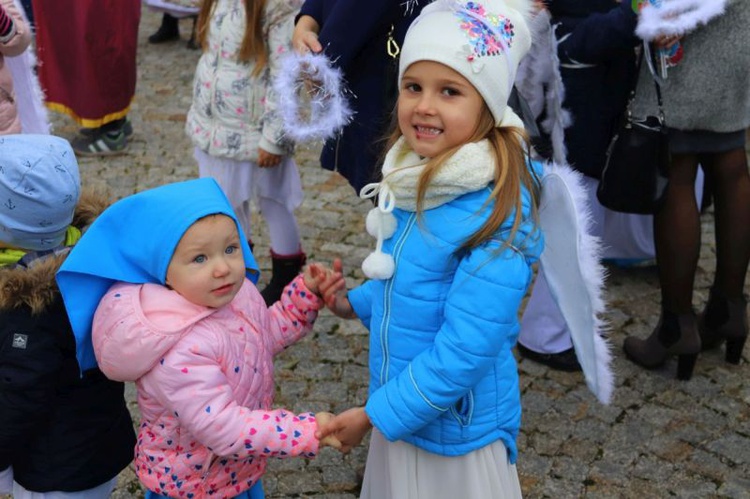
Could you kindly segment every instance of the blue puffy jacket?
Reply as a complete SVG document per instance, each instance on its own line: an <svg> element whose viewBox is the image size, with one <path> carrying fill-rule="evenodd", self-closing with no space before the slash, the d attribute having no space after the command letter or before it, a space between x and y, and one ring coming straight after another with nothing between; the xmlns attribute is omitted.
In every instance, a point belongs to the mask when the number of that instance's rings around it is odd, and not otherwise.
<svg viewBox="0 0 750 499"><path fill-rule="evenodd" d="M531 202L527 192L523 199L523 220L510 247L502 247L512 225L513 215L504 222L495 238L459 259L452 254L488 217L492 204L485 206L492 185L422 213L421 221L414 212L395 209L398 230L383 245L383 251L393 255L397 266L393 277L387 280L370 280L348 294L356 313L370 331L370 395L365 409L374 426L390 441L402 440L431 452L447 456L462 455L501 439L508 449L510 461L515 462L517 453L516 440L521 418L520 393L516 363L512 351L519 331L518 310L532 278L531 265L539 258L543 245L542 237L531 215Z"/></svg>

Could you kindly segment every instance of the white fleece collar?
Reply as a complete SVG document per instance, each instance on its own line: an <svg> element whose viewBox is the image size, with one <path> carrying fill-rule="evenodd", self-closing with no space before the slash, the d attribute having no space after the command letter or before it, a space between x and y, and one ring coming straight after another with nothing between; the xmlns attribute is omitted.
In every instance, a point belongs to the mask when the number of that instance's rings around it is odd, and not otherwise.
<svg viewBox="0 0 750 499"><path fill-rule="evenodd" d="M360 198L367 199L378 195L378 205L367 214L366 227L369 234L377 239L376 249L365 260L362 265L363 273L370 279L389 279L395 270L395 263L392 256L382 252L382 243L395 233L396 221L391 212L397 207L406 211L416 211L417 184L424 167L430 158L422 158L407 147L404 137L400 137L387 154L382 169L383 180L379 183L368 184L360 191ZM488 140L465 144L444 163L433 178L425 194L423 208L427 210L437 207L463 195L483 188L494 179L495 165Z"/></svg>

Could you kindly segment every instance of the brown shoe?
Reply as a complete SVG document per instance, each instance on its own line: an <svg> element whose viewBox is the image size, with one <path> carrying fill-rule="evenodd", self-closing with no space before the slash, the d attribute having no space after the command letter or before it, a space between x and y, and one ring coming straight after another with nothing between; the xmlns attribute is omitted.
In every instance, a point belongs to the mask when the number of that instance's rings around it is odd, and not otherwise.
<svg viewBox="0 0 750 499"><path fill-rule="evenodd" d="M744 346L748 336L747 300L744 296L737 299L728 299L719 291L715 288L711 288L708 301L704 310L699 316L698 324L703 350L707 350L718 347L721 343L726 342L725 360L729 363L739 364Z"/></svg>
<svg viewBox="0 0 750 499"><path fill-rule="evenodd" d="M665 310L663 310L659 321L653 333L645 339L630 337L626 338L623 346L626 356L635 363L648 369L654 369L663 365L670 356L678 355L677 379L687 380L691 378L698 354L701 349L701 343L694 314L677 315Z"/></svg>

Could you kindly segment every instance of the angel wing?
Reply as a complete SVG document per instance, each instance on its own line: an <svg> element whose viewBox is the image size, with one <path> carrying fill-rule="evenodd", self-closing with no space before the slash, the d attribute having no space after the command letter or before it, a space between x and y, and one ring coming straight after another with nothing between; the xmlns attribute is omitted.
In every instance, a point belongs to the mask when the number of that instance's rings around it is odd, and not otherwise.
<svg viewBox="0 0 750 499"><path fill-rule="evenodd" d="M605 272L600 262L601 246L599 239L590 234L590 213L582 183L581 175L567 166L548 163L541 181L542 185L539 213L540 223L545 239L545 248L540 258L545 277L551 294L558 306L571 334L572 341L588 387L603 404L609 403L614 388L614 376L610 367L611 359L610 346L603 335L605 323L600 316L604 309L603 288Z"/></svg>

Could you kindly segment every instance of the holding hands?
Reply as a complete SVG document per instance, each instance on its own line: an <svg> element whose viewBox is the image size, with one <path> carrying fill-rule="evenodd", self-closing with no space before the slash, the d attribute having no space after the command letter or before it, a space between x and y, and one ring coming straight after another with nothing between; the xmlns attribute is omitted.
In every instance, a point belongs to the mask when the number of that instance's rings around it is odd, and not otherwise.
<svg viewBox="0 0 750 499"><path fill-rule="evenodd" d="M315 436L319 439L321 447L328 446L338 449L343 453L347 453L360 444L363 438L372 427L371 423L363 407L356 407L337 415L326 412L317 413L316 418L318 426ZM341 259L336 258L331 268L319 263L312 263L305 267L303 274L305 284L310 291L316 293L333 313L339 317L351 319L357 317L348 299Z"/></svg>
<svg viewBox="0 0 750 499"><path fill-rule="evenodd" d="M355 447L360 444L363 438L372 427L372 425L363 407L356 407L347 410L323 423L319 419L318 430L315 435L321 442L332 438L337 441L340 447L335 447L343 453L348 453Z"/></svg>
<svg viewBox="0 0 750 499"><path fill-rule="evenodd" d="M326 427L335 417L331 412L320 412L315 414L315 416L318 426L318 430L315 435L319 442L319 447L322 448L328 446L342 451L342 444L335 436L331 435L319 436L320 430L322 427Z"/></svg>
<svg viewBox="0 0 750 499"><path fill-rule="evenodd" d="M343 276L341 259L334 259L332 270L321 263L313 263L307 266L304 271L304 281L309 290L317 294L334 314L342 318L352 319L357 317L348 299L347 295L346 282Z"/></svg>

